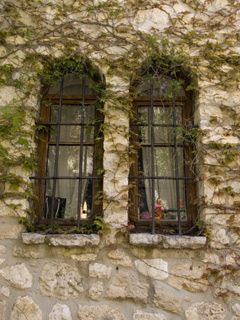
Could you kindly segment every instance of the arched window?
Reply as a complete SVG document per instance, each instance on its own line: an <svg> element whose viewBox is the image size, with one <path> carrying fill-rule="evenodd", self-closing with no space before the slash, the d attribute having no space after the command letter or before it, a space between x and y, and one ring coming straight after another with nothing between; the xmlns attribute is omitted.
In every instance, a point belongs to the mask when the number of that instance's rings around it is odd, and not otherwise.
<svg viewBox="0 0 240 320"><path fill-rule="evenodd" d="M130 140L132 159L130 171L130 191L129 220L136 225L135 230L171 234L180 234L193 232L197 211L196 180L194 159L195 159L194 120L194 94L190 87L191 80L187 73L176 63L163 59L159 61L153 59L141 69L137 79L132 82L133 104L133 116L131 122L131 136Z"/></svg>
<svg viewBox="0 0 240 320"><path fill-rule="evenodd" d="M70 59L67 63L56 62L56 69L52 68L53 77L57 78L49 85L44 87L38 126L39 130L38 143L39 171L37 176L38 204L37 208L38 214L38 223L51 224L75 225L79 226L87 221L92 220L95 215L101 215L102 209L101 195L102 191L102 165L103 145L101 126L103 122L103 114L101 110L100 96L104 86L99 73L86 61L80 63Z"/></svg>

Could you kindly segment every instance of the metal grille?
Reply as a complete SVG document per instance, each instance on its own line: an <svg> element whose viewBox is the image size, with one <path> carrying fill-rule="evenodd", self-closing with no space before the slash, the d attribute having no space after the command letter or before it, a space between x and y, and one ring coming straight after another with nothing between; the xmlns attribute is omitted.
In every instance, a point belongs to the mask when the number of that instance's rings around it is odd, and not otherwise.
<svg viewBox="0 0 240 320"><path fill-rule="evenodd" d="M45 155L38 155L44 157L40 161L40 165L44 166L39 175L31 178L38 181L38 185L40 197L40 211L44 211L40 215L40 222L49 223L52 228L55 222L65 224L73 224L79 226L94 217L95 211L94 204L96 193L101 191L102 179L101 171L102 159L102 141L100 135L95 143L96 138L99 134L102 121L101 117L95 106L97 100L97 96L90 96L86 95L87 83L86 77L82 76L80 91L78 96L66 96L64 93L64 77L60 79L59 95L48 95L46 99L48 106L44 112L43 120L36 124L41 127L46 128L40 140L40 144L46 144ZM76 211L70 219L65 219L64 215L61 211L61 207L66 206L66 200L57 196L57 185L64 184L64 181L76 181L77 188L76 197ZM79 148L78 152L74 155L74 159L78 166L75 173L70 175L61 174L59 167L62 161L63 156L65 157L62 147L67 147L66 151L70 148ZM63 119L63 110L73 107L77 108L80 120L70 119L67 121ZM92 174L86 174L84 167L86 164L86 148L92 148ZM64 141L61 137L62 132L64 128L68 130L77 130L78 139ZM82 220L81 212L83 212L83 190L92 206L86 218ZM87 123L83 112L92 106L95 110L94 118L91 122ZM50 155L50 147L54 150L52 173L49 168ZM92 130L93 134L92 139L87 138L86 134L86 130ZM46 195L47 183L51 183L51 194ZM98 160L96 164L93 163L93 159L98 152ZM91 186L90 191L86 189L86 183ZM55 113L54 119L51 115Z"/></svg>
<svg viewBox="0 0 240 320"><path fill-rule="evenodd" d="M134 119L131 124L131 129L133 133L133 144L137 145L138 154L137 159L133 165L136 169L130 170L130 183L135 186L130 193L130 202L136 195L131 196L131 193L137 193L137 199L130 210L130 218L135 222L138 231L140 226L148 225L147 230L150 226L152 234L156 233L156 229L161 230L161 227L169 225L175 226L175 230L179 235L183 234L183 226L191 227L189 223L189 212L191 206L189 203L195 195L187 194L191 192L189 186L194 186L194 177L192 174L186 175L191 171L186 169L187 163L185 163L188 151L184 139L179 139L179 133L186 129L184 126L184 108L186 108L186 102L181 99L179 100L174 96L170 101L163 97L155 97L153 94L153 88L152 81L150 91L150 96L144 97L138 97L134 102L135 110L136 114ZM159 223L156 218L155 214L156 210L156 196L155 194L156 186L159 181L172 181L175 186L175 190L168 190L175 193L176 197L176 206L164 209L164 214L172 213L177 215L175 221L164 221L164 219ZM174 171L168 175L162 175L157 172L156 157L156 150L162 150L163 155L169 147L172 151L172 157L168 157L168 161L172 161L174 166ZM150 213L148 221L142 221L140 216L140 198L142 191L142 186L145 185L147 180L151 202L150 209L148 205ZM160 107L165 109L171 107L171 123L158 123L155 118L155 109ZM155 133L156 127L159 135L160 130L172 130L172 137L171 141L159 142ZM144 153L148 153L149 169L147 173L144 170L144 166L142 158ZM146 117L145 121L139 120L140 111L143 107L146 111ZM183 207L180 192L180 183L183 183L183 190L185 201L184 209ZM148 136L147 142L143 141L142 128L144 128ZM177 109L181 111L181 122L177 121ZM190 124L188 118L188 129L193 127L192 118ZM179 169L181 165L180 160L183 162L183 172ZM185 212L187 216L185 221L181 218ZM181 154L183 155L183 159L178 159Z"/></svg>

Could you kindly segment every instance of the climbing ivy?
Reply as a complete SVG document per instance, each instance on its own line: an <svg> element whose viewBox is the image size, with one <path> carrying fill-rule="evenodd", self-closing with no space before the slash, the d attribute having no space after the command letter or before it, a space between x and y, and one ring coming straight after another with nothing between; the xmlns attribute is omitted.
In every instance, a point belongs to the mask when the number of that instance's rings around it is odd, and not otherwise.
<svg viewBox="0 0 240 320"><path fill-rule="evenodd" d="M185 10L178 10L175 1L160 1L153 4L152 1L128 1L124 2L113 0L104 2L84 1L52 2L46 3L41 0L20 0L14 5L10 0L6 0L2 6L2 21L0 56L0 88L14 87L17 91L15 100L5 103L0 107L0 184L11 184L11 197L18 196L22 187L26 192L20 194L25 198L32 194L32 186L28 179L11 172L20 166L31 175L35 169L36 163L33 132L43 129L32 124L27 127L28 117L35 120L38 114L37 109L40 102L41 85L49 85L68 72L87 74L93 79L99 76L99 69L103 70L107 80L117 76L130 89L131 95L112 86L108 80L106 86L96 88L103 103L113 106L114 110L133 116L131 102L134 98L130 83L145 81L148 78L159 74L172 77L167 95L171 99L183 84L186 90L198 94L198 88L206 83L220 91L236 90L240 80L239 57L237 50L239 36L236 26L239 1L230 1L228 6L215 9L212 1L182 0ZM208 171L216 175L216 181L220 184L217 176L222 174L223 167L234 173L236 169L230 167L235 165L238 155L238 148L235 144L210 141L208 132L213 129L189 128L184 133L184 140L190 144L198 144L202 159L216 155L217 159L215 166L206 166ZM113 114L106 107L103 111L107 120L103 126L106 139L114 145L116 131L128 140L129 134L125 127L115 123ZM169 21L164 30L160 30L156 24L149 31L139 28L138 23L152 9L168 17ZM130 149L128 153L126 148L121 151L116 144L113 148L119 159L116 171L122 166L128 166ZM234 121L235 128L239 126L239 118L234 107L221 106L224 111L227 107L229 122ZM209 127L216 129L219 125L219 115L210 115ZM104 194L106 204L121 202ZM9 193L0 188L1 197L5 199ZM237 136L232 126L227 135ZM32 94L39 99L34 103L30 102ZM206 138L210 143L199 143ZM208 182L213 182L214 177L210 177ZM221 188L229 194L229 189ZM126 195L126 190L121 191ZM99 67L93 68L93 64ZM148 19L151 22L151 15ZM186 84L184 79L188 79Z"/></svg>

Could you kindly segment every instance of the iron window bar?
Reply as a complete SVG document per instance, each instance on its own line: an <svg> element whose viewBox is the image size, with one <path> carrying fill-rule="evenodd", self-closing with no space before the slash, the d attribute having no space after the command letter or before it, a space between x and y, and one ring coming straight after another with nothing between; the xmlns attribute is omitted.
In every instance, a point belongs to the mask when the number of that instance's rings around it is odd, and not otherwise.
<svg viewBox="0 0 240 320"><path fill-rule="evenodd" d="M57 179L55 180L60 179L58 180L65 179L71 179L75 180L82 179L82 180L89 179L102 179L102 177L98 176L100 177L94 176L57 176L45 177L41 177L33 176L29 178L32 180L50 180Z"/></svg>
<svg viewBox="0 0 240 320"><path fill-rule="evenodd" d="M135 179L133 180L138 179L138 180L147 179L151 179L168 180L194 180L194 178L192 177L180 177L164 176L129 176L129 179Z"/></svg>
<svg viewBox="0 0 240 320"><path fill-rule="evenodd" d="M90 126L94 127L95 126L95 122L94 124L90 124L75 122L61 122L61 124L59 125L66 126L87 126L91 127ZM59 124L56 122L36 122L36 125L49 126L56 126Z"/></svg>

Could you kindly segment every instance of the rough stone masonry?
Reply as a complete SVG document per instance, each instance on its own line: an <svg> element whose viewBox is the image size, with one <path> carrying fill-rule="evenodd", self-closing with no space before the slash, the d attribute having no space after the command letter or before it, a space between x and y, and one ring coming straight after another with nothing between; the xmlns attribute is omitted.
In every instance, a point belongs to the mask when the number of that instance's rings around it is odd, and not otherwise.
<svg viewBox="0 0 240 320"><path fill-rule="evenodd" d="M240 127L240 91L239 44L240 4L238 0L148 0L144 1L120 0L1 0L0 9L0 181L0 320L7 320L167 320L240 320L240 155L239 151ZM43 69L43 61L73 55L86 56L104 75L107 93L104 103L105 124L107 129L104 138L104 219L109 229L101 235L47 235L39 233L26 233L25 227L18 221L30 214L31 204L29 200L34 193L30 178L35 169L29 164L36 151L35 126L41 99L41 85L39 75ZM128 234L128 184L129 162L127 157L129 145L129 116L127 100L131 78L144 60L157 48L170 57L181 56L197 78L195 121L202 132L198 142L198 208L201 223L204 227L204 233L198 236L151 235L146 233ZM11 122L12 116L17 117L16 123Z"/></svg>

